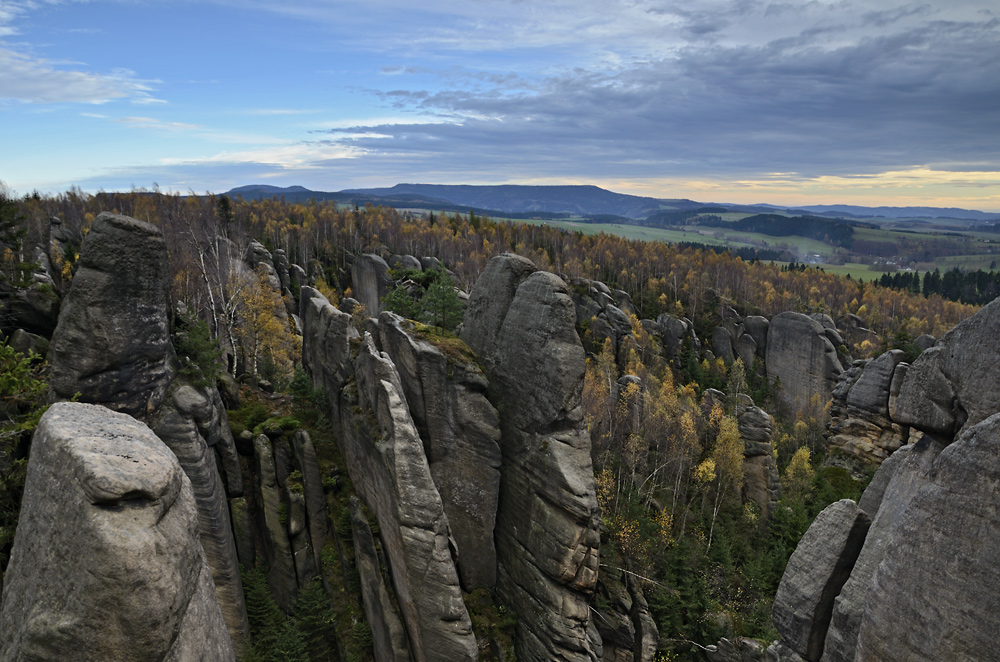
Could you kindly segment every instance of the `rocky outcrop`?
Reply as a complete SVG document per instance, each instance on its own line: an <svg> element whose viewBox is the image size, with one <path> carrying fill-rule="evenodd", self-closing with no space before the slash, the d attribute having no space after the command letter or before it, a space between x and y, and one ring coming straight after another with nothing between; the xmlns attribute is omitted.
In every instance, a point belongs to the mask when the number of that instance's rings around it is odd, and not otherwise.
<svg viewBox="0 0 1000 662"><path fill-rule="evenodd" d="M380 569L381 565L377 552L373 535L360 501L357 497L350 497L350 514L356 566L360 577L361 595L367 621L372 632L374 655L376 662L410 662L406 632L397 610L396 605L389 592Z"/></svg>
<svg viewBox="0 0 1000 662"><path fill-rule="evenodd" d="M372 254L365 254L356 257L351 267L351 281L353 286L354 296L365 308L366 314L370 316L377 316L381 308L381 301L386 295L388 291L389 278L388 274L389 266L380 256Z"/></svg>
<svg viewBox="0 0 1000 662"><path fill-rule="evenodd" d="M433 479L441 498L458 550L458 569L465 591L494 586L496 576L496 556L494 542L494 529L500 480L499 418L496 411L486 398L487 381L469 349L458 339L432 336L447 350L447 354L430 341L419 338L413 324L392 313L385 312L379 317L382 346L397 368L409 411L421 437Z"/></svg>
<svg viewBox="0 0 1000 662"><path fill-rule="evenodd" d="M80 266L64 302L52 343L51 370L51 397L59 401L78 394L81 401L100 404L146 421L176 456L191 483L198 510L202 544L214 578L219 602L238 653L249 632L227 500L242 494L242 477L221 399L216 388L196 388L175 377L168 316L169 277L166 248L160 231L152 225L124 216L101 214L85 239L80 255Z"/></svg>
<svg viewBox="0 0 1000 662"><path fill-rule="evenodd" d="M952 329L934 346L924 351L907 371L895 408L895 421L933 435L943 441L950 441L964 431L1000 410L1000 389L995 387L1000 379L1000 346L997 342L997 330L1000 326L1000 299L997 299Z"/></svg>
<svg viewBox="0 0 1000 662"><path fill-rule="evenodd" d="M52 340L50 386L55 399L69 399L80 392L80 401L98 403L140 418L155 410L163 400L172 377L170 362L172 352L169 329L169 279L166 248L161 232L150 224L124 216L103 213L98 216L81 249L79 267L64 302Z"/></svg>
<svg viewBox="0 0 1000 662"><path fill-rule="evenodd" d="M490 399L501 413L502 453L500 504L496 527L498 566L497 594L499 601L518 615L517 659L546 661L596 659L588 600L597 580L600 517L595 492L590 443L580 400L584 370L584 352L574 328L576 312L566 284L552 273L533 271L533 264L513 255L493 257L472 292L462 336L482 358L488 369Z"/></svg>
<svg viewBox="0 0 1000 662"><path fill-rule="evenodd" d="M920 440L893 453L883 464L859 503L873 518L862 549L834 603L823 647L824 662L991 659L998 601L994 588L1000 579L1000 522L994 500L1000 484L1000 407L994 386L996 366L995 332L1000 305L995 301L948 333L942 341L926 350L906 372L895 408L895 418L925 432ZM779 627L785 645L809 661L816 656L797 644L816 630L812 623L787 618ZM892 397L903 363L896 363L890 380L888 367L896 360L890 356L877 359L885 365L872 373L879 385L871 391L880 395L889 381L889 397L883 410L881 395L874 399L880 413L893 413ZM819 518L802 540L821 538L824 545L837 544L837 531L822 533ZM858 407L874 401L863 390L853 402ZM801 570L790 562L781 586ZM814 568L812 581L818 581L824 573Z"/></svg>
<svg viewBox="0 0 1000 662"><path fill-rule="evenodd" d="M234 660L234 655L199 537L198 514L191 485L171 451L141 422L102 407L75 403L57 403L43 417L34 436L18 530L5 580L0 618L0 659L124 661Z"/></svg>
<svg viewBox="0 0 1000 662"><path fill-rule="evenodd" d="M772 619L786 646L808 661L817 662L821 657L835 599L848 578L864 542L871 520L854 502L846 499L832 504L819 514L799 543L789 560L774 600L772 611Z"/></svg>
<svg viewBox="0 0 1000 662"><path fill-rule="evenodd" d="M1000 611L1000 595L995 591L1000 579L1000 520L995 503L1000 484L1000 413L964 429L958 439L941 451L933 463L929 483L918 489L896 522L890 538L885 542L884 555L871 581L859 632L856 660L862 662L878 660L884 662L920 659L951 660L987 659L995 655L996 614ZM884 498L882 508L887 508L891 501Z"/></svg>
<svg viewBox="0 0 1000 662"><path fill-rule="evenodd" d="M921 442L905 447L894 453L883 463L859 502L859 507L869 514L873 520L864 544L849 578L836 598L824 648L823 662L852 662L855 658L859 631L866 601L874 573L883 559L886 543L896 535L897 525L910 502L920 489L930 481L930 474L934 461L942 447L926 436Z"/></svg>
<svg viewBox="0 0 1000 662"><path fill-rule="evenodd" d="M742 498L744 502L752 502L758 507L763 517L769 517L781 496L781 487L772 444L773 422L769 414L758 407L751 405L741 405L738 410L738 428L744 443L744 482L742 490Z"/></svg>
<svg viewBox="0 0 1000 662"><path fill-rule="evenodd" d="M779 401L790 410L795 411L824 407L830 400L833 389L843 369L830 333L820 322L800 313L784 312L773 317L768 327L765 363L767 378L780 380Z"/></svg>
<svg viewBox="0 0 1000 662"><path fill-rule="evenodd" d="M832 394L832 400L829 445L866 462L879 463L906 443L909 437L909 428L894 422L890 414L890 402L892 398L892 385L900 373L904 375L909 365L903 362L904 354L901 350L891 350L872 360L856 362L842 374Z"/></svg>
<svg viewBox="0 0 1000 662"><path fill-rule="evenodd" d="M448 521L441 499L433 480L422 442L407 408L397 371L388 356L377 351L370 333L365 333L356 363L357 405L342 405L342 410L356 412L342 421L346 462L353 482L377 519L400 610L409 635L412 654L415 660L474 660L478 658L477 644L462 596L457 572L452 555Z"/></svg>
<svg viewBox="0 0 1000 662"><path fill-rule="evenodd" d="M302 363L311 376L316 387L324 389L329 396L333 421L340 421L340 391L353 375L353 365L351 361L351 341L359 337L358 331L351 325L351 315L335 308L319 291L309 287L302 287L300 293L300 316L303 321L304 330Z"/></svg>

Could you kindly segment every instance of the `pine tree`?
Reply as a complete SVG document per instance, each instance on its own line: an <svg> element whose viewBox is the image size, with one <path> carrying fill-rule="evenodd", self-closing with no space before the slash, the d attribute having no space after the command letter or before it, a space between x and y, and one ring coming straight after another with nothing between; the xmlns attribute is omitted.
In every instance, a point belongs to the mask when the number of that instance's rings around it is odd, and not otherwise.
<svg viewBox="0 0 1000 662"><path fill-rule="evenodd" d="M332 620L334 616L329 598L320 579L316 578L300 590L294 609L294 618L302 637L310 658L314 662L325 662L332 659L331 646Z"/></svg>

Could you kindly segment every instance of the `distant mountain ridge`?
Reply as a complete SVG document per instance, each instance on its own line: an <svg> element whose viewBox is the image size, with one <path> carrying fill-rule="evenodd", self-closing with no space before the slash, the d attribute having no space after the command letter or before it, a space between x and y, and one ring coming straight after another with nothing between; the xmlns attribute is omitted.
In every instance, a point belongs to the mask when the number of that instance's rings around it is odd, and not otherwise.
<svg viewBox="0 0 1000 662"><path fill-rule="evenodd" d="M313 191L301 186L279 187L268 185L248 185L232 189L226 194L251 199L281 196L290 201L331 200L347 204L381 204L400 207L429 207L443 211L458 211L471 209L495 215L499 213L523 216L535 214L546 216L570 215L587 217L612 216L628 219L643 219L663 211L692 211L710 204L735 212L759 213L761 209L785 211L789 213L864 219L897 219L901 218L952 219L976 222L999 221L1000 214L956 208L914 207L867 207L852 205L815 205L794 207L766 204L753 205L697 202L687 199L664 199L618 193L590 185L451 185L402 183L389 188L347 189L336 192Z"/></svg>

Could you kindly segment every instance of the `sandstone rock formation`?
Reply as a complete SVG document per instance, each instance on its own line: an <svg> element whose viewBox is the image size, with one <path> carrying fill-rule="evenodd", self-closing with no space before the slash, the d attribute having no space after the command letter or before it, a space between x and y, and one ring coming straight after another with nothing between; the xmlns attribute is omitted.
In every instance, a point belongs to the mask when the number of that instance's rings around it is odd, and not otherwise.
<svg viewBox="0 0 1000 662"><path fill-rule="evenodd" d="M415 337L413 324L392 313L385 312L380 315L380 330L383 347L397 368L408 408L422 440L434 483L441 497L458 550L458 568L465 591L494 586L496 576L496 556L493 538L500 479L499 419L496 411L486 398L487 381L469 352L463 355L458 339L440 339L448 344L448 356L431 342Z"/></svg>
<svg viewBox="0 0 1000 662"><path fill-rule="evenodd" d="M744 502L752 502L757 505L763 517L769 517L781 496L781 488L777 466L774 457L774 448L772 442L773 422L769 414L758 407L751 405L741 405L738 410L738 428L744 443L744 482L742 496Z"/></svg>
<svg viewBox="0 0 1000 662"><path fill-rule="evenodd" d="M997 330L1000 326L1000 299L997 299L952 329L934 346L923 352L908 370L896 403L895 416L898 423L911 426L946 441L956 438L959 434L1000 410L1000 390L996 386L1000 378L1000 346L997 342Z"/></svg>
<svg viewBox="0 0 1000 662"><path fill-rule="evenodd" d="M169 279L166 249L160 229L136 219L104 213L98 216L81 249L80 265L65 299L52 342L51 371L51 397L56 400L69 399L78 393L81 401L101 404L147 422L174 453L191 482L198 509L202 543L214 578L220 605L238 652L249 632L228 506L228 497L242 495L242 477L221 399L215 388L196 388L175 377L168 314ZM220 463L225 479L219 474Z"/></svg>
<svg viewBox="0 0 1000 662"><path fill-rule="evenodd" d="M356 257L351 267L351 279L355 298L364 305L367 315L376 317L381 309L381 301L388 291L388 275L389 265L380 257L373 254L366 254Z"/></svg>
<svg viewBox="0 0 1000 662"><path fill-rule="evenodd" d="M360 494L373 511L378 522L398 602L409 637L414 660L477 660L478 651L469 616L462 598L456 567L452 557L448 520L439 494L434 483L423 445L407 409L398 373L388 356L376 350L371 334L365 333L356 363L357 403L360 412L370 412L374 419L369 421L364 413L344 418L342 426L348 469Z"/></svg>
<svg viewBox="0 0 1000 662"><path fill-rule="evenodd" d="M26 660L143 661L234 660L233 650L199 538L198 515L190 483L171 451L142 422L99 406L75 403L56 403L44 415L34 437L19 526L6 576L0 613L0 660Z"/></svg>
<svg viewBox="0 0 1000 662"><path fill-rule="evenodd" d="M829 401L835 384L843 368L827 329L818 321L800 313L784 312L773 317L768 327L765 358L766 374L769 379L779 379L781 386L779 398L783 405L793 411L801 411L815 406L824 407Z"/></svg>
<svg viewBox="0 0 1000 662"><path fill-rule="evenodd" d="M832 402L829 445L860 459L875 463L879 463L906 443L909 437L909 429L894 422L889 411L893 385L898 373L904 374L909 364L901 362L905 354L900 350L891 350L870 361L858 361L842 374L832 394Z"/></svg>
<svg viewBox="0 0 1000 662"><path fill-rule="evenodd" d="M360 579L362 599L367 621L371 628L376 662L410 662L406 632L394 601L389 592L380 569L380 563L371 529L364 515L360 500L353 496L350 501L350 513L355 553L355 561Z"/></svg>
<svg viewBox="0 0 1000 662"><path fill-rule="evenodd" d="M518 614L518 659L542 661L596 659L588 600L598 576L599 520L589 442L580 399L584 372L584 352L574 328L576 312L566 284L555 275L536 271L531 263L512 254L493 257L472 291L462 336L487 365L490 398L501 412L502 452L500 503L496 527L498 566L497 594L500 602Z"/></svg>
<svg viewBox="0 0 1000 662"><path fill-rule="evenodd" d="M821 657L834 600L847 580L860 551L870 524L870 518L852 501L845 499L832 504L819 514L792 554L776 594L772 611L772 619L786 646L807 660L818 661Z"/></svg>
<svg viewBox="0 0 1000 662"><path fill-rule="evenodd" d="M169 363L172 351L169 329L169 279L166 248L161 232L150 224L124 216L103 213L98 216L81 249L79 267L64 302L52 340L50 388L57 399L69 399L79 392L81 401L99 403L137 417L144 417L160 406L172 377Z"/></svg>
<svg viewBox="0 0 1000 662"><path fill-rule="evenodd" d="M957 440L940 452L934 462L928 483L918 490L898 518L891 536L885 543L883 557L871 581L858 638L857 660L889 662L919 659L950 660L988 659L995 656L996 613L1000 612L1000 595L995 591L1000 579L1000 520L995 500L1000 484L1000 413L975 425L966 427ZM884 498L883 510L892 502Z"/></svg>

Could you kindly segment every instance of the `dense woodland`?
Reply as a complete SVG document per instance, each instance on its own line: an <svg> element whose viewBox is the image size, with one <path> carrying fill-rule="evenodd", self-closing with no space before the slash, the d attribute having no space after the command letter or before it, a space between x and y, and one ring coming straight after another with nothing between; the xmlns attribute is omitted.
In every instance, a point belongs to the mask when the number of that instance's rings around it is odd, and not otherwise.
<svg viewBox="0 0 1000 662"><path fill-rule="evenodd" d="M812 519L828 502L858 497L867 477L825 464L823 429L828 411L820 404L794 418L778 418L773 438L783 490L782 502L769 519L741 500L743 443L737 428L738 394L750 395L759 406L771 409L774 386L740 363L702 360L688 348L677 361L668 362L639 320L667 313L692 319L700 337L709 338L722 304L769 317L782 311L825 312L838 319L853 315L884 340L848 348L855 357L869 357L927 332L939 336L971 313L996 283L995 274L927 274L922 284L898 274L879 283L862 283L809 268L784 268L699 248L628 240L603 234L590 236L543 226L498 222L472 214L411 214L384 207L347 208L331 203L289 203L278 199L251 201L208 195L179 196L146 191L90 195L73 190L56 196L32 196L4 204L4 219L15 232L5 234L4 272L8 288L36 262L33 246L46 245L51 217L82 236L101 210L122 213L160 226L168 240L173 299L193 316L184 322L195 364L219 356L204 345L222 346L231 354L229 371L267 380L294 395L284 413L296 415L294 425L310 425L327 464L339 462L316 403L325 401L302 384L296 339L260 280L236 279L229 262L242 259L251 238L285 253L289 262L301 265L332 302L350 294L349 265L353 255L365 252L436 256L453 272L456 287L468 292L491 256L508 251L527 256L540 267L566 276L599 280L630 295L639 315L632 317L635 345L624 361L607 344L591 345L582 397L593 442L598 494L607 532L602 542L602 565L640 575L660 632L662 660L698 659L698 646L732 634L774 639L769 608L787 558ZM290 659L331 659L331 648L316 621L331 624L350 659L368 659L358 608L305 606L287 622L262 593L260 578L250 573L245 580L252 625L265 641L295 649ZM447 280L425 278L423 297L391 293L385 304L410 317L424 316L445 334L460 321L445 296ZM60 289L72 278L80 247L71 243L47 256ZM351 589L350 560L326 554L325 576L335 588ZM235 426L263 425L267 413L251 396L241 411L229 414ZM23 382L32 365L12 356L4 364ZM276 644L255 648L255 659L280 659ZM950 301L952 288L974 287L979 298L960 296L966 303ZM345 514L349 486L334 500L334 521ZM595 597L598 608L614 597L606 582ZM724 391L725 401L714 401L703 394L709 387ZM618 380L625 374L639 378L624 388ZM6 415L20 425L20 409ZM10 497L2 506L10 521ZM323 601L311 592L302 600ZM487 618L485 627L503 627Z"/></svg>

